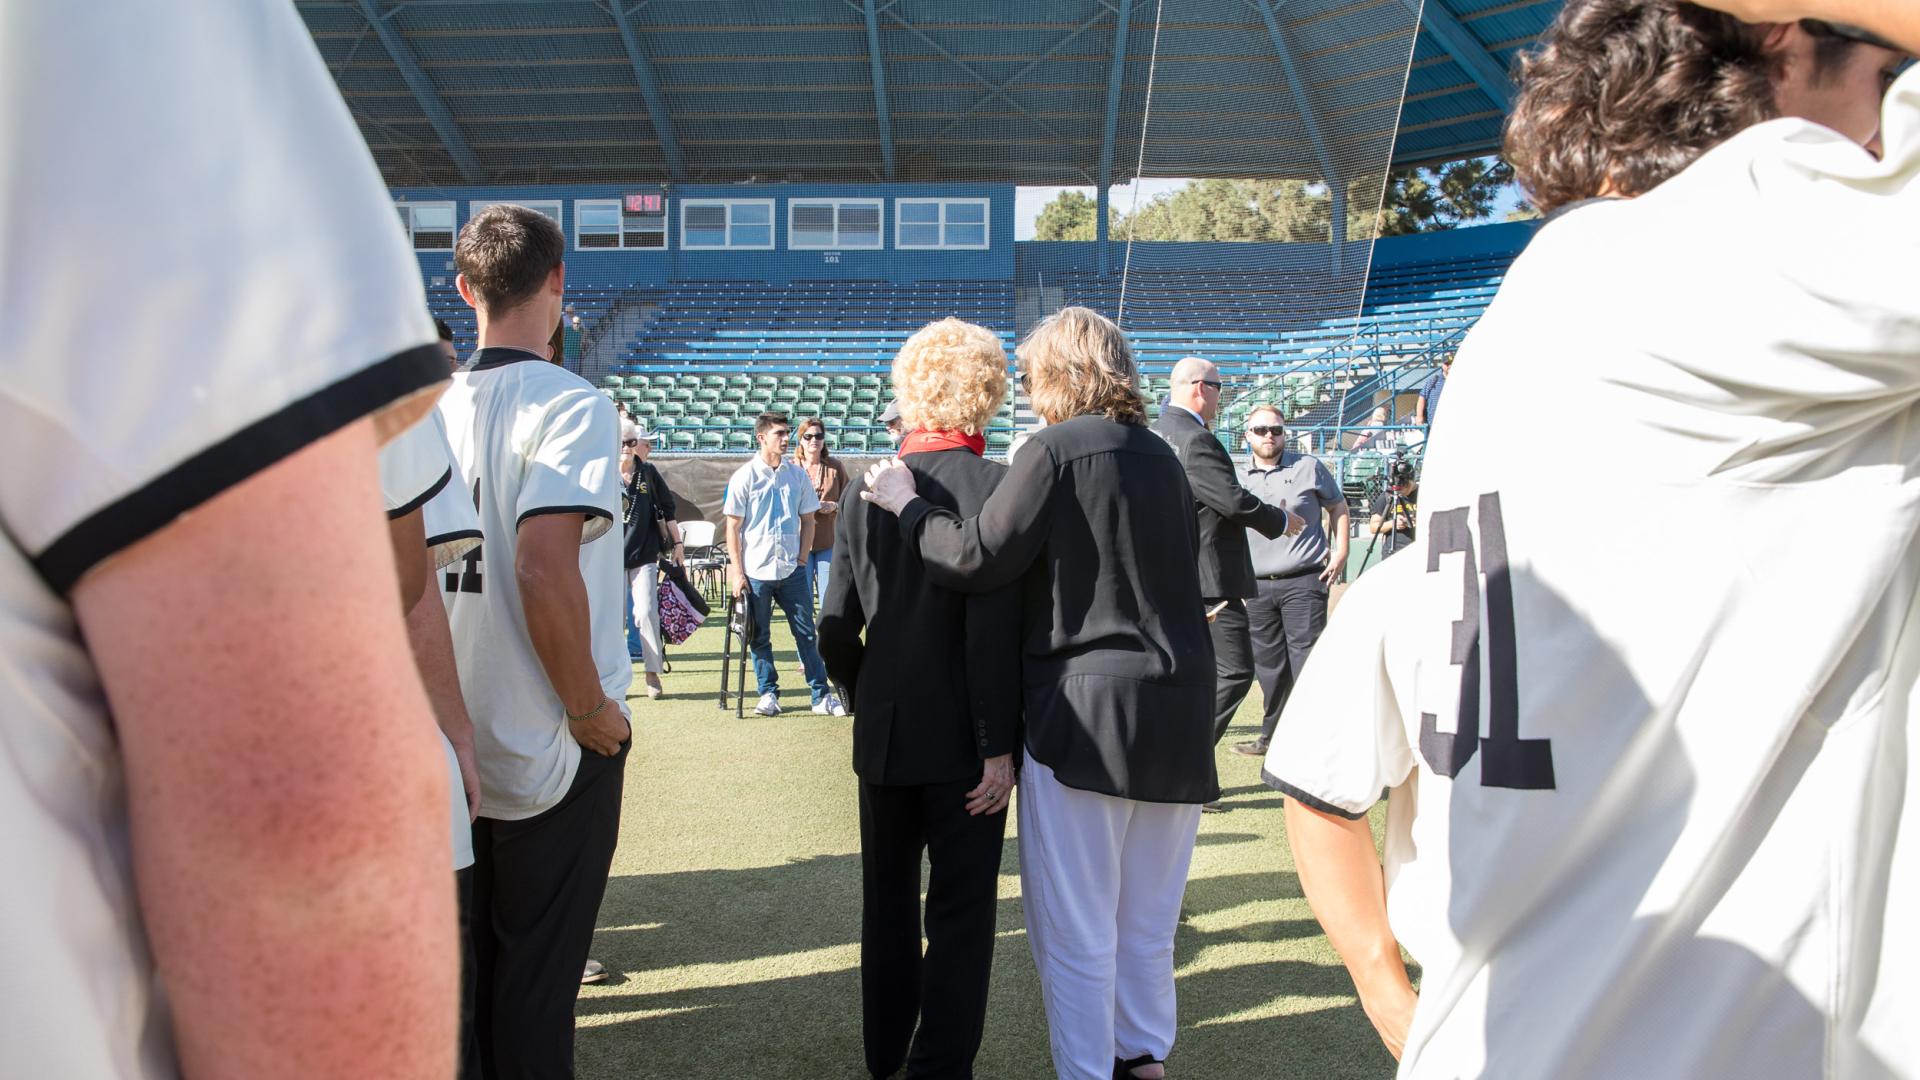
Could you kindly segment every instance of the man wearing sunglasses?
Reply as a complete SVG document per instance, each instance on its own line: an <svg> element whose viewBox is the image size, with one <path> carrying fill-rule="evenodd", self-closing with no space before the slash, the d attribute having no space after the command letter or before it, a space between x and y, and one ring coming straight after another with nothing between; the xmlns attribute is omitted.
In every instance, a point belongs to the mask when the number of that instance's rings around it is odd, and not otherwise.
<svg viewBox="0 0 1920 1080"><path fill-rule="evenodd" d="M1218 744L1251 686L1255 672L1246 601L1257 593L1247 536L1253 531L1268 539L1301 534L1306 521L1282 507L1264 502L1241 485L1229 455L1209 427L1217 415L1223 386L1217 366L1201 357L1186 357L1173 367L1168 404L1151 428L1168 441L1183 464L1193 494L1199 530L1198 558L1201 589L1209 612L1218 607L1210 623L1216 666L1214 742ZM1217 801L1204 807L1209 813L1223 810Z"/></svg>
<svg viewBox="0 0 1920 1080"><path fill-rule="evenodd" d="M1264 696L1261 736L1232 745L1236 754L1263 757L1282 708L1308 656L1327 623L1330 586L1343 579L1349 545L1349 508L1338 480L1318 458L1285 449L1285 429L1278 407L1262 404L1249 411L1246 431L1250 459L1245 475L1245 488L1262 500L1298 513L1307 524L1298 535L1271 539L1248 529L1247 536L1255 579L1255 594L1245 601L1256 676ZM1330 523L1322 527L1323 511Z"/></svg>

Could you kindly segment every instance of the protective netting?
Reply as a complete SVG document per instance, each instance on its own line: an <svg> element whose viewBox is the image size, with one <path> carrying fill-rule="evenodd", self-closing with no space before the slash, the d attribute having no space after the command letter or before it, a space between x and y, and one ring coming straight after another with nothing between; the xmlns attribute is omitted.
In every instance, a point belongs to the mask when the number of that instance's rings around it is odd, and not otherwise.
<svg viewBox="0 0 1920 1080"><path fill-rule="evenodd" d="M751 416L765 405L828 418L841 451L878 450L888 362L908 332L949 313L990 326L1011 345L1038 317L1073 302L1116 316L1135 338L1150 398L1164 395L1169 365L1190 353L1221 363L1230 383L1222 434L1233 442L1249 403L1282 403L1292 428L1327 449L1366 431L1369 414L1436 345L1415 333L1382 335L1365 313L1369 264L1420 20L1419 0L610 0L299 0L299 7L395 195L401 225L413 239L434 306L470 347L473 322L452 288L451 244L457 227L490 202L518 202L554 216L568 236L569 357L668 437L666 450L745 451ZM1077 222L1031 240L1036 195L1085 197ZM999 450L1028 415L1010 400L990 440Z"/></svg>

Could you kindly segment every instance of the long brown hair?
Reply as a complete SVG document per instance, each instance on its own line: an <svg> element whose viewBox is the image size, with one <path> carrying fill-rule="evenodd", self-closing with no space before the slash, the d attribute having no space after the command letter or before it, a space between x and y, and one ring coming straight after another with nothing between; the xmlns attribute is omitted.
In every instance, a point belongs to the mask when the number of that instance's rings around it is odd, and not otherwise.
<svg viewBox="0 0 1920 1080"><path fill-rule="evenodd" d="M1142 425L1146 422L1146 403L1136 388L1137 372L1130 342L1117 324L1087 307L1066 307L1040 321L1015 351L1030 379L1028 391L1035 412L1052 424L1083 415L1097 414L1119 423Z"/></svg>
<svg viewBox="0 0 1920 1080"><path fill-rule="evenodd" d="M1688 166L1702 154L1745 128L1776 116L1772 80L1776 65L1762 50L1765 29L1680 0L1568 0L1535 49L1520 59L1519 94L1505 128L1505 155L1532 202L1543 212L1609 191L1624 196L1642 195Z"/></svg>

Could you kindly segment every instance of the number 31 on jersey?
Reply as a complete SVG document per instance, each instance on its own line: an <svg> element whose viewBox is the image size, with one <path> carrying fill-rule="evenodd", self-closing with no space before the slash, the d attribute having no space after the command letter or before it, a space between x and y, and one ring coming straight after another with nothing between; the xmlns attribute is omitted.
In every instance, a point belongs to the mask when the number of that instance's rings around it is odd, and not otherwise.
<svg viewBox="0 0 1920 1080"><path fill-rule="evenodd" d="M1440 731L1438 714L1422 711L1418 746L1422 757L1433 771L1453 779L1477 754L1481 757L1480 781L1484 787L1535 790L1555 788L1551 740L1520 738L1513 597L1499 493L1480 495L1477 504L1478 538L1469 519L1468 506L1435 512L1427 529L1427 574L1441 574L1443 555L1461 554L1462 616L1452 623L1450 663L1459 668L1459 688L1452 732ZM1486 736L1480 737L1483 642L1487 691Z"/></svg>

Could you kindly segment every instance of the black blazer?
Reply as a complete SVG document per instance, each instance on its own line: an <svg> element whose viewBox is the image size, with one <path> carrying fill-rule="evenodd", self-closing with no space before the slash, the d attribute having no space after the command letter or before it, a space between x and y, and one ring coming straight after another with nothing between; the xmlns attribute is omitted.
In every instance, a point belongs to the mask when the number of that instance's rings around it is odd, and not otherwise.
<svg viewBox="0 0 1920 1080"><path fill-rule="evenodd" d="M844 491L834 539L834 564L818 627L818 647L831 677L853 695L853 768L864 782L896 785L941 783L979 777L983 759L1017 751L1020 744L1020 599L1014 586L971 596L935 586L929 579L917 553L904 542L891 514L860 499L864 476ZM902 459L914 475L919 494L930 503L964 514L976 514L1007 472L1006 467L959 449L911 454Z"/></svg>
<svg viewBox="0 0 1920 1080"><path fill-rule="evenodd" d="M1186 474L1166 443L1143 427L1086 415L1039 430L1016 455L1007 478L972 519L921 497L903 508L899 528L915 543L934 583L957 589L990 590L1021 582L1022 664L1026 749L1068 786L1136 800L1196 804L1218 798L1212 735L1214 660L1194 557L1197 532Z"/></svg>
<svg viewBox="0 0 1920 1080"><path fill-rule="evenodd" d="M1202 595L1212 599L1253 597L1257 591L1245 530L1251 528L1271 539L1285 534L1286 514L1282 508L1267 504L1241 486L1231 460L1222 444L1206 426L1184 409L1166 405L1151 429L1167 441L1183 464L1193 495L1198 527L1199 578Z"/></svg>

